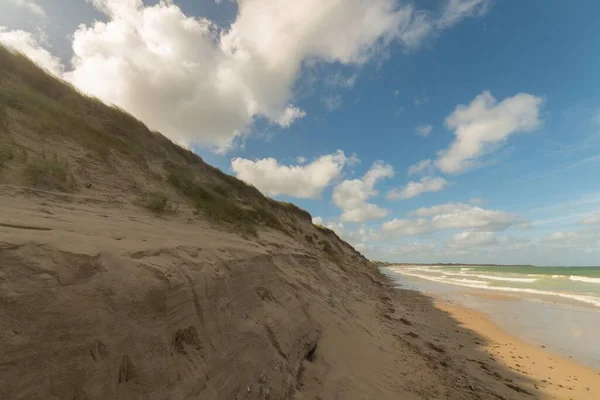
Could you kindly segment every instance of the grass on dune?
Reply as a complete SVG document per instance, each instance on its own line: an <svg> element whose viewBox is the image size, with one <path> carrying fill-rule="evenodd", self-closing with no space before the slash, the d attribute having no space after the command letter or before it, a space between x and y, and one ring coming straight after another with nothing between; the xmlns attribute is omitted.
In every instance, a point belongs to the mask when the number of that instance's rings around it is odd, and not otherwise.
<svg viewBox="0 0 600 400"><path fill-rule="evenodd" d="M12 52L0 45L0 134L11 129L24 129L38 133L42 144L54 144L67 139L90 151L91 156L107 164L111 173L123 174L112 167L123 164L118 161L133 161L151 181L163 180L165 175L171 187L187 198L196 209L213 222L227 224L244 233L256 234L258 226L265 226L289 233L284 221L298 219L311 222L311 217L309 213L290 203L281 202L266 197L257 189L207 164L196 154L174 143L159 133L151 131L139 120L117 107L104 104L98 99L83 94L70 84L40 68L24 55ZM44 158L25 161L25 173L30 183L36 186L68 191L77 187L73 171L81 172L82 162L70 172L69 164ZM153 193L144 205L158 215L167 208L168 198L167 193ZM0 148L0 168L15 157L12 148ZM40 152L32 151L33 159ZM158 164L163 171L157 171Z"/></svg>

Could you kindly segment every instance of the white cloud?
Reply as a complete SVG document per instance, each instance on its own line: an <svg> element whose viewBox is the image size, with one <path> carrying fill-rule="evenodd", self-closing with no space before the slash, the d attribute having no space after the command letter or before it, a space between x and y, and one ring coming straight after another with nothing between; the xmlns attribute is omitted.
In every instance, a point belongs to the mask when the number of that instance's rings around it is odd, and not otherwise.
<svg viewBox="0 0 600 400"><path fill-rule="evenodd" d="M43 8L33 0L9 0L9 2L13 4L16 8L17 7L23 8L40 17L46 18L47 16Z"/></svg>
<svg viewBox="0 0 600 400"><path fill-rule="evenodd" d="M379 162L374 163L362 179L345 180L339 184L334 188L332 200L342 211L341 220L349 222L362 222L385 217L389 212L388 210L367 201L379 193L374 189L376 183L381 180L386 178L390 178L395 174L392 166Z"/></svg>
<svg viewBox="0 0 600 400"><path fill-rule="evenodd" d="M332 96L327 96L322 98L321 101L327 111L332 112L342 107L342 99L341 95L330 95Z"/></svg>
<svg viewBox="0 0 600 400"><path fill-rule="evenodd" d="M415 216L428 217L443 214L456 213L474 208L470 205L461 203L447 203L445 204L437 205L429 207L423 207L416 210L409 214Z"/></svg>
<svg viewBox="0 0 600 400"><path fill-rule="evenodd" d="M542 240L542 244L552 248L579 249L600 250L600 233L593 231L578 231L580 232L569 231L565 232L559 231L558 232L554 232Z"/></svg>
<svg viewBox="0 0 600 400"><path fill-rule="evenodd" d="M460 203L449 203L431 207L421 208L408 214L419 218L407 219L394 219L381 224L382 231L402 236L413 236L436 231L458 229L466 229L476 232L493 232L502 231L512 227L522 227L525 221L517 215L495 210L488 210L468 204ZM473 233L473 238L479 234Z"/></svg>
<svg viewBox="0 0 600 400"><path fill-rule="evenodd" d="M8 30L0 25L0 42L4 44L8 48L13 51L18 51L24 54L41 67L56 76L61 76L63 70L59 59L55 57L48 51L39 45L36 39L31 33L20 30Z"/></svg>
<svg viewBox="0 0 600 400"><path fill-rule="evenodd" d="M497 243L498 240L493 232L465 231L454 234L449 244L452 247L458 247L462 248L469 247L485 246Z"/></svg>
<svg viewBox="0 0 600 400"><path fill-rule="evenodd" d="M424 173L425 172L431 172L433 168L433 164L431 159L427 159L419 162L410 166L408 171L408 175L410 176Z"/></svg>
<svg viewBox="0 0 600 400"><path fill-rule="evenodd" d="M433 130L433 126L429 124L425 125L418 125L416 128L416 134L422 137L428 137L432 131Z"/></svg>
<svg viewBox="0 0 600 400"><path fill-rule="evenodd" d="M431 177L423 177L419 182L411 181L402 189L395 189L388 192L388 199L395 200L402 200L414 197L427 192L435 192L443 190L447 186L448 182L444 179L440 177Z"/></svg>
<svg viewBox="0 0 600 400"><path fill-rule="evenodd" d="M504 230L510 227L517 226L522 226L525 222L522 218L514 214L496 210L488 210L480 207L462 203L448 203L440 205L418 209L410 214L421 217L428 216L432 217L431 224L436 229L475 229L481 231L491 231L489 232Z"/></svg>
<svg viewBox="0 0 600 400"><path fill-rule="evenodd" d="M307 159L305 158L306 157L300 156L296 158L297 163L299 164L303 164L307 162Z"/></svg>
<svg viewBox="0 0 600 400"><path fill-rule="evenodd" d="M428 220L424 218L419 218L417 219L394 219L383 223L381 226L382 231L396 234L400 236L415 236L430 232L433 230Z"/></svg>
<svg viewBox="0 0 600 400"><path fill-rule="evenodd" d="M231 167L237 177L245 182L253 185L266 194L276 196L282 194L300 198L316 198L320 195L324 188L331 184L341 173L348 160L343 151L339 150L335 153L322 156L309 164L301 165L281 165L275 158L266 158L255 161L241 158L234 158L231 162Z"/></svg>
<svg viewBox="0 0 600 400"><path fill-rule="evenodd" d="M395 246L388 252L395 256L400 256L405 257L409 255L425 255L430 257L436 250L435 244L431 243L424 243L415 242L411 243L406 243Z"/></svg>
<svg viewBox="0 0 600 400"><path fill-rule="evenodd" d="M521 93L498 102L489 92L485 91L476 97L468 106L460 105L445 120L446 126L450 129L454 129L455 139L448 149L443 151L434 164L443 172L450 173L458 173L475 166L479 157L496 149L505 142L510 135L521 132L529 132L534 130L540 125L539 114L544 99L529 94Z"/></svg>
<svg viewBox="0 0 600 400"><path fill-rule="evenodd" d="M398 89L395 89L393 92L394 97L398 97L399 93L400 93Z"/></svg>
<svg viewBox="0 0 600 400"><path fill-rule="evenodd" d="M286 128L290 126L298 119L300 119L306 116L306 113L302 110L296 107L290 105L290 106L286 107L284 111L274 122L282 127Z"/></svg>
<svg viewBox="0 0 600 400"><path fill-rule="evenodd" d="M438 22L438 27L443 28L454 24L466 16L479 16L486 13L491 5L491 1L469 0L449 0L447 3L441 18Z"/></svg>
<svg viewBox="0 0 600 400"><path fill-rule="evenodd" d="M80 89L106 102L116 104L177 142L185 145L196 144L225 151L235 145L236 139L250 134L254 121L261 119L286 127L306 114L293 103L293 86L306 62L337 63L343 65L360 65L383 53L394 41L406 48L415 48L426 38L473 14L490 0L453 0L435 16L417 10L411 5L400 5L394 0L296 0L238 0L238 13L232 25L224 28L205 18L189 17L172 1L162 0L153 5L144 5L143 0L91 0L92 4L106 16L107 22L97 21L90 25L80 25L73 35L72 69L62 75ZM40 57L39 46L19 40L32 53L37 50L37 62L45 62L48 69L49 56ZM54 71L59 71L58 65L51 63Z"/></svg>
<svg viewBox="0 0 600 400"><path fill-rule="evenodd" d="M480 207L467 205L465 204L455 210L436 215L432 219L432 226L438 229L460 229L471 228L483 231L499 231L507 229L510 227L524 224L525 221L517 215L495 210L487 210Z"/></svg>
<svg viewBox="0 0 600 400"><path fill-rule="evenodd" d="M586 225L591 225L600 224L600 213L596 213L598 214L590 215L585 217L581 220L581 224Z"/></svg>
<svg viewBox="0 0 600 400"><path fill-rule="evenodd" d="M359 157L358 157L356 153L352 153L348 158L347 163L348 166L355 166L361 163L361 161Z"/></svg>
<svg viewBox="0 0 600 400"><path fill-rule="evenodd" d="M315 225L323 225L324 221L322 217L317 216L312 218L312 223Z"/></svg>

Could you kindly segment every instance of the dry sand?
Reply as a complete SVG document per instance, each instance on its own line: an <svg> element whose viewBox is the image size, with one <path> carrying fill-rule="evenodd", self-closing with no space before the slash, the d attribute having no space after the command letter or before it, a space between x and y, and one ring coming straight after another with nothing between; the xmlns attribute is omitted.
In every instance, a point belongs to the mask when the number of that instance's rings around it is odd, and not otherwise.
<svg viewBox="0 0 600 400"><path fill-rule="evenodd" d="M416 292L393 289L374 267L344 247L346 263L340 267L328 260L313 245L279 233L263 232L258 240L249 240L204 226L189 215L158 217L138 208L112 204L106 199L81 195L65 198L46 192L3 186L0 198L0 399L313 399L598 399L598 373L517 341L474 312L448 304L434 304L432 299ZM311 226L304 226L300 236L310 232L318 240L338 240L319 236Z"/></svg>

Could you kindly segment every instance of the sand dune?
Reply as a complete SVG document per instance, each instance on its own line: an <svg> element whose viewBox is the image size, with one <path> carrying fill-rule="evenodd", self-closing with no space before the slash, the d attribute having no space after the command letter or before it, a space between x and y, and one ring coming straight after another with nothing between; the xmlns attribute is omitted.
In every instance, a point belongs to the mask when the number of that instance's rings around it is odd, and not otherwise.
<svg viewBox="0 0 600 400"><path fill-rule="evenodd" d="M3 186L0 240L2 323L0 346L1 398L28 399L137 399L205 399L268 398L272 399L457 398L495 397L483 378L463 371L458 354L452 354L444 343L444 332L426 332L414 312L419 309L434 310L426 297L391 290L372 264L343 246L346 262L342 268L329 260L312 243L269 231L252 241L233 234L199 227L180 215L160 218L134 208L110 209L102 205L90 206L83 197L76 201L49 201L48 192L42 198L28 191ZM307 225L315 242L336 240Z"/></svg>

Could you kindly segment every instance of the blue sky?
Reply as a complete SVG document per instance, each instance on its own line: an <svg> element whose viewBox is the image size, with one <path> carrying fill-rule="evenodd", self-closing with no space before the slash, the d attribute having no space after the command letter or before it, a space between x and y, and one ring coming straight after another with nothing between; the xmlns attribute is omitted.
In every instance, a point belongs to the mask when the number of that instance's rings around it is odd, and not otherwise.
<svg viewBox="0 0 600 400"><path fill-rule="evenodd" d="M59 0L0 0L0 41L18 49L54 73L107 102L118 104L167 136L199 153L206 161L253 184L271 196L296 203L311 212L316 222L329 226L371 258L399 262L475 262L586 265L600 265L600 186L595 179L600 169L600 29L597 22L600 4L593 0L570 3L554 0L521 2L504 0L397 1L393 0L295 1L189 1L96 0L65 5ZM408 173L421 161L421 172Z"/></svg>

